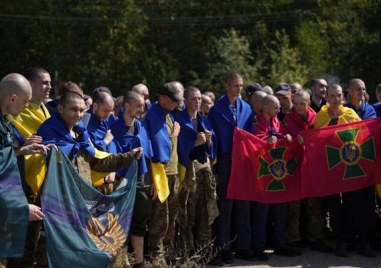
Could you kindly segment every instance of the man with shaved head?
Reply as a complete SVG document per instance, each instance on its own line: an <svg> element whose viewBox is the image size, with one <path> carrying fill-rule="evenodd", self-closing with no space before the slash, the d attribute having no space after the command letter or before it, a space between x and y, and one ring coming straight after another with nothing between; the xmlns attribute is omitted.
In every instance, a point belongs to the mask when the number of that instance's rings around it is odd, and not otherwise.
<svg viewBox="0 0 381 268"><path fill-rule="evenodd" d="M257 91L253 93L252 94L250 98L250 103L252 107L255 114L260 114L262 111L262 99L267 95L265 92L261 91Z"/></svg>
<svg viewBox="0 0 381 268"><path fill-rule="evenodd" d="M149 91L147 86L141 83L133 86L131 90L143 96L145 104L144 111L140 116L140 119L143 121L148 111L151 106L151 103L149 99Z"/></svg>
<svg viewBox="0 0 381 268"><path fill-rule="evenodd" d="M4 77L0 82L0 154L2 161L0 168L0 265L5 265L5 260L1 258L13 257L21 257L24 252L24 244L26 236L28 224L28 219L31 221L39 221L43 219L44 215L41 211L40 207L28 203L23 191L19 169L18 170L16 155L40 153L47 153L47 147L33 142L28 142L15 150L16 145L10 124L12 117L16 117L23 109L27 107L32 96L32 89L28 80L20 74L12 73Z"/></svg>

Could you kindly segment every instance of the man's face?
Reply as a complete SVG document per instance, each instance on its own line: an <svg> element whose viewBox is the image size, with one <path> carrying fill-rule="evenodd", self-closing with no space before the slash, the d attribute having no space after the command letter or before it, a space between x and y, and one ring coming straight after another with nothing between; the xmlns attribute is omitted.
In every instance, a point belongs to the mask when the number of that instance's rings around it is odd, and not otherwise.
<svg viewBox="0 0 381 268"><path fill-rule="evenodd" d="M270 104L264 106L264 112L268 114L267 115L271 117L272 119L272 117L276 117L277 115L280 111L280 107L281 107L279 103L280 102L274 102Z"/></svg>
<svg viewBox="0 0 381 268"><path fill-rule="evenodd" d="M281 94L276 94L276 96L278 99L280 103L281 108L285 111L289 111L292 107L292 95L290 94L285 95Z"/></svg>
<svg viewBox="0 0 381 268"><path fill-rule="evenodd" d="M11 97L11 101L8 107L8 113L15 117L16 116L25 108L27 107L31 98L31 93L29 92L30 93L13 94Z"/></svg>
<svg viewBox="0 0 381 268"><path fill-rule="evenodd" d="M168 113L172 111L179 106L179 102L177 102L173 100L169 97L165 95L160 96L160 98L162 98L161 106L164 111Z"/></svg>
<svg viewBox="0 0 381 268"><path fill-rule="evenodd" d="M312 94L318 98L322 99L326 96L327 88L327 82L323 79L321 79L311 88Z"/></svg>
<svg viewBox="0 0 381 268"><path fill-rule="evenodd" d="M201 106L201 92L199 91L191 91L187 98L186 100L185 98L185 103L187 107L187 109L191 112L199 111Z"/></svg>
<svg viewBox="0 0 381 268"><path fill-rule="evenodd" d="M69 128L71 128L79 124L80 121L83 117L87 109L84 99L74 98L74 99L64 106L60 105L59 103L58 108L58 109L60 113L63 120Z"/></svg>
<svg viewBox="0 0 381 268"><path fill-rule="evenodd" d="M231 79L227 85L226 83L227 91L228 96L235 97L239 97L243 88L243 79L240 77L236 77L232 79Z"/></svg>
<svg viewBox="0 0 381 268"><path fill-rule="evenodd" d="M365 84L361 81L352 85L351 86L348 90L350 96L350 100L355 102L363 100L363 97L366 91Z"/></svg>
<svg viewBox="0 0 381 268"><path fill-rule="evenodd" d="M102 104L97 103L93 103L93 112L96 117L101 121L103 121L108 118L110 114L114 111L114 102L106 102Z"/></svg>
<svg viewBox="0 0 381 268"><path fill-rule="evenodd" d="M336 108L341 105L342 105L343 99L344 98L343 94L342 89L329 89L327 92L327 101L332 108Z"/></svg>
<svg viewBox="0 0 381 268"><path fill-rule="evenodd" d="M136 119L140 118L143 113L144 113L145 103L143 98L138 98L140 99L133 100L129 103L126 103L125 106L125 113L127 113L131 118L135 118Z"/></svg>
<svg viewBox="0 0 381 268"><path fill-rule="evenodd" d="M308 110L310 101L309 100L305 100L303 97L299 96L294 96L293 103L295 112L300 115L306 115Z"/></svg>
<svg viewBox="0 0 381 268"><path fill-rule="evenodd" d="M50 91L52 87L51 86L51 79L49 73L39 73L39 75L34 81L30 81L32 87L33 97L35 100L40 101L42 102L45 98L49 98Z"/></svg>
<svg viewBox="0 0 381 268"><path fill-rule="evenodd" d="M200 108L201 112L204 114L208 114L210 110L213 105L213 104L212 100L208 97L205 101L202 101Z"/></svg>

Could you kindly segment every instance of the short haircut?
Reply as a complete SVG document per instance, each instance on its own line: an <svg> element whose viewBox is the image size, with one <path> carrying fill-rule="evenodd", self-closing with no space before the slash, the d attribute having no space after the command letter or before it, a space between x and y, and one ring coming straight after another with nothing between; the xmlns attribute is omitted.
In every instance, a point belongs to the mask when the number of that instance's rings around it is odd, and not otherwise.
<svg viewBox="0 0 381 268"><path fill-rule="evenodd" d="M377 93L381 92L381 84L377 85L376 90L375 88L376 93Z"/></svg>
<svg viewBox="0 0 381 268"><path fill-rule="evenodd" d="M242 76L238 73L234 72L230 72L226 74L225 79L226 80L224 80L226 84L230 84L230 83L233 79L240 78L242 79Z"/></svg>
<svg viewBox="0 0 381 268"><path fill-rule="evenodd" d="M351 79L349 83L349 86L348 87L350 88L354 85L364 84L365 87L365 85L364 81L358 78L353 78L355 79Z"/></svg>
<svg viewBox="0 0 381 268"><path fill-rule="evenodd" d="M339 84L335 83L333 85L332 83L329 87L328 85L327 93L331 90L341 90L343 93L343 90L341 86Z"/></svg>
<svg viewBox="0 0 381 268"><path fill-rule="evenodd" d="M276 103L280 103L279 102L278 98L273 95L271 95L267 94L264 98L263 96L262 102L262 106L265 106Z"/></svg>
<svg viewBox="0 0 381 268"><path fill-rule="evenodd" d="M310 96L309 92L308 92L304 90L300 90L298 91L294 94L294 98L295 96L300 97L305 100L308 101L310 100Z"/></svg>
<svg viewBox="0 0 381 268"><path fill-rule="evenodd" d="M93 103L102 104L104 104L110 101L114 102L113 98L112 98L108 92L99 92L95 94L93 94L92 99L93 99Z"/></svg>
<svg viewBox="0 0 381 268"><path fill-rule="evenodd" d="M211 97L205 94L202 94L201 97L202 103L206 103L210 101L212 102L212 99L210 98Z"/></svg>
<svg viewBox="0 0 381 268"><path fill-rule="evenodd" d="M195 91L201 92L200 89L199 89L196 87L192 86L189 86L185 89L184 94L184 99L187 99L189 96L191 92L197 92Z"/></svg>
<svg viewBox="0 0 381 268"><path fill-rule="evenodd" d="M321 82L319 81L325 79L321 77L320 78L316 78L312 79L309 85L309 88L311 88L315 86L317 84Z"/></svg>
<svg viewBox="0 0 381 268"><path fill-rule="evenodd" d="M41 73L48 73L49 75L49 72L45 69L41 67L33 67L27 70L26 78L30 81L34 81L39 77Z"/></svg>
<svg viewBox="0 0 381 268"><path fill-rule="evenodd" d="M123 102L124 104L129 103L129 104L133 101L140 100L138 99L142 99L144 100L143 96L140 94L134 91L127 91L123 97Z"/></svg>
<svg viewBox="0 0 381 268"><path fill-rule="evenodd" d="M83 96L83 90L75 83L71 81L69 81L65 83L59 88L59 95L63 95L68 92L75 92L80 95Z"/></svg>
<svg viewBox="0 0 381 268"><path fill-rule="evenodd" d="M75 99L80 99L84 101L85 102L82 95L77 92L71 91L67 91L69 92L66 92L60 97L59 102L60 105L65 106L70 102Z"/></svg>

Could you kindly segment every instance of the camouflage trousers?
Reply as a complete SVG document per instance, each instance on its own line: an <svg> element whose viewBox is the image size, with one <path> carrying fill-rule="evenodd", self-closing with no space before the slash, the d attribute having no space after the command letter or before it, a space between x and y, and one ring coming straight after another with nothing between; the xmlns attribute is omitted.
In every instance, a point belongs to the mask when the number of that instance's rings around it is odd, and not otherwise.
<svg viewBox="0 0 381 268"><path fill-rule="evenodd" d="M321 198L310 198L304 200L292 202L288 204L288 219L287 224L286 235L288 242L293 242L300 241L300 217L302 208L305 209L307 221L307 236L308 241L313 242L319 239L324 239L324 220L322 212L321 203Z"/></svg>
<svg viewBox="0 0 381 268"><path fill-rule="evenodd" d="M160 258L161 260L164 258L165 248L174 248L174 242L176 230L175 228L175 224L177 216L178 206L177 198L178 192L178 184L179 182L178 175L167 175L170 193L170 194L165 202L161 203L157 197L153 202L152 207L152 213L150 221L148 228L148 254L153 258Z"/></svg>
<svg viewBox="0 0 381 268"><path fill-rule="evenodd" d="M193 249L200 249L211 243L212 235L212 228L211 226L218 214L217 200L216 195L216 181L214 176L209 167L198 169L195 175L195 185L190 188L189 183L185 183L179 193L179 213L177 221L179 226L180 239L179 240L179 245L181 249L188 253Z"/></svg>

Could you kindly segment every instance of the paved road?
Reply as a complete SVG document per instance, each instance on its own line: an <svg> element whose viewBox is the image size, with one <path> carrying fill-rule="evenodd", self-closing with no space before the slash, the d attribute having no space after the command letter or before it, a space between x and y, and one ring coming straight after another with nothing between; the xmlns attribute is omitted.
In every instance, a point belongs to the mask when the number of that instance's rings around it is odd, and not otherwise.
<svg viewBox="0 0 381 268"><path fill-rule="evenodd" d="M374 268L381 267L381 252L378 252L379 256L375 258L369 258L359 255L355 252L350 252L349 256L345 258L339 257L332 254L322 253L316 251L312 251L307 249L303 249L303 256L289 258L285 257L276 256L272 254L269 254L270 260L266 262L261 262L257 261L249 262L237 259L235 259L233 264L225 267L238 268L238 267L249 268L257 268L261 267L265 268L270 267L274 267L287 268L285 267L302 268L309 267L326 268L330 267L334 268L339 267L370 268ZM212 268L216 266L206 266L209 268Z"/></svg>

